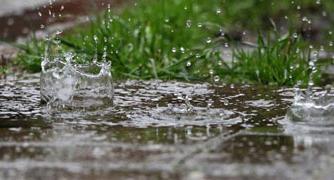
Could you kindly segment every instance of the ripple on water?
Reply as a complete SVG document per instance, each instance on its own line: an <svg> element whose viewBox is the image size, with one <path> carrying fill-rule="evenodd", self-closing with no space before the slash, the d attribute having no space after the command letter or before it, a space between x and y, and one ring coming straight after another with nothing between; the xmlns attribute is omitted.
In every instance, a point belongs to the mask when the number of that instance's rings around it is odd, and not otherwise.
<svg viewBox="0 0 334 180"><path fill-rule="evenodd" d="M191 125L198 126L215 125L219 125L230 126L242 123L243 121L241 115L235 112L223 109L219 109L200 107L194 107L189 111L186 106L182 106L166 107L158 107L147 111L135 112L130 112L127 116L130 120L133 123L140 126L184 126Z"/></svg>
<svg viewBox="0 0 334 180"><path fill-rule="evenodd" d="M296 177L295 169L300 169L300 177L313 177L314 169L324 164L317 155L322 154L324 158L329 158L328 151L324 150L334 138L329 133L331 129L323 130L329 125L325 123L318 125L316 121L302 121L294 119L289 114L285 119L283 130L293 135L283 134L277 122L284 117L293 96L290 89L277 90L269 87L239 86L211 86L205 83L197 84L170 81L166 82L158 81L129 81L115 83L114 107L104 108L92 111L71 111L48 114L41 109L38 80L28 78L16 82L12 81L0 86L5 91L0 91L1 104L0 109L0 151L4 153L0 157L0 168L19 174L26 178L28 174L34 177L49 177L49 173L58 177L68 179L87 177L97 179L104 176L110 178L109 172L127 174L131 178L146 174L151 175L155 172L159 175L169 173L181 179L185 176L194 177L200 174L205 179L222 179L250 177L252 179L268 179L274 177L278 179L290 179L284 177ZM310 150L305 157L297 154L304 152L295 147L301 144L310 145L321 142L322 148L317 149L319 154L315 154ZM310 127L311 122L318 127L322 126L323 134L318 131L314 134L305 128L305 123ZM151 179L178 179L172 177L158 178ZM43 118L32 121L37 115ZM0 178L5 177L0 170ZM174 171L180 167L181 171ZM193 173L194 169L200 173Z"/></svg>

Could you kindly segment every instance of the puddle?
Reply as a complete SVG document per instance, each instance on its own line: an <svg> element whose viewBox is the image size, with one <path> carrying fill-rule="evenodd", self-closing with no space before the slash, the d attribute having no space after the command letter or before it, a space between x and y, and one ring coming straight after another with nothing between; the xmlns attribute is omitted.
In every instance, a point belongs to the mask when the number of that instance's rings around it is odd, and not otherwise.
<svg viewBox="0 0 334 180"><path fill-rule="evenodd" d="M93 111L60 112L52 115L45 113L45 107L40 104L39 75L29 75L0 82L0 179L40 178L91 179L114 179L131 178L154 179L219 179L223 178L280 179L329 179L334 176L331 170L334 166L333 141L331 127L317 125L318 131L303 131L302 125L288 119L287 111L293 101L294 93L293 89L229 85L223 86L212 86L206 83L189 83L170 81L134 81L118 82L114 84L114 107Z"/></svg>

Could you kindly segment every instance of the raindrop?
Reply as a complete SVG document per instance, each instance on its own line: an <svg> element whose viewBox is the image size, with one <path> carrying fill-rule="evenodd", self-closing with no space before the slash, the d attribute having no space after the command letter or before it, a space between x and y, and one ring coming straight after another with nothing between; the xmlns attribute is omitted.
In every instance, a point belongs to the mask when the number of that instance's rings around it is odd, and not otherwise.
<svg viewBox="0 0 334 180"><path fill-rule="evenodd" d="M108 13L111 13L111 5L109 3L107 8L108 10L107 9Z"/></svg>
<svg viewBox="0 0 334 180"><path fill-rule="evenodd" d="M41 11L40 13L39 11L38 14L41 18L42 14Z"/></svg>
<svg viewBox="0 0 334 180"><path fill-rule="evenodd" d="M181 53L185 53L185 48L184 47L180 47L180 49Z"/></svg>
<svg viewBox="0 0 334 180"><path fill-rule="evenodd" d="M297 39L298 38L298 34L297 33L293 33L293 37Z"/></svg>
<svg viewBox="0 0 334 180"><path fill-rule="evenodd" d="M216 11L217 14L221 14L222 10L218 8Z"/></svg>
<svg viewBox="0 0 334 180"><path fill-rule="evenodd" d="M93 38L96 44L97 42L98 44L98 38L95 34L93 37Z"/></svg>
<svg viewBox="0 0 334 180"><path fill-rule="evenodd" d="M216 83L220 81L220 77L217 75L215 76L214 77L214 82L216 82Z"/></svg>
<svg viewBox="0 0 334 180"><path fill-rule="evenodd" d="M177 51L177 50L174 46L172 49L173 54L174 53L178 52Z"/></svg>
<svg viewBox="0 0 334 180"><path fill-rule="evenodd" d="M192 26L192 21L191 20L187 20L186 23L186 27L189 28Z"/></svg>
<svg viewBox="0 0 334 180"><path fill-rule="evenodd" d="M192 65L190 61L189 60L186 64L187 67L190 67Z"/></svg>
<svg viewBox="0 0 334 180"><path fill-rule="evenodd" d="M206 41L207 44L209 44L213 41L212 40L209 36Z"/></svg>
<svg viewBox="0 0 334 180"><path fill-rule="evenodd" d="M56 33L56 35L59 35L64 32L60 30L57 30Z"/></svg>
<svg viewBox="0 0 334 180"><path fill-rule="evenodd" d="M207 102L207 108L210 109L211 108L213 104L213 100L211 99L210 98Z"/></svg>
<svg viewBox="0 0 334 180"><path fill-rule="evenodd" d="M307 17L304 16L302 19L303 22L305 22L309 21Z"/></svg>

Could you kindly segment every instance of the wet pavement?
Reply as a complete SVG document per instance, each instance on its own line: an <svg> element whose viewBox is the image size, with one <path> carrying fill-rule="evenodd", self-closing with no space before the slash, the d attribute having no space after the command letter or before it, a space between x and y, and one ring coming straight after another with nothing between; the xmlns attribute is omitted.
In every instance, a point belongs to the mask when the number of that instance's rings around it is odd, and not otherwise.
<svg viewBox="0 0 334 180"><path fill-rule="evenodd" d="M222 179L331 179L334 175L333 131L325 128L321 131L290 131L295 123L285 114L292 101L294 94L292 89L229 85L212 85L204 83L187 83L171 81L129 81L115 83L114 107L93 111L60 111L48 113L44 105L40 104L39 85L39 75L23 76L0 81L0 179Z"/></svg>

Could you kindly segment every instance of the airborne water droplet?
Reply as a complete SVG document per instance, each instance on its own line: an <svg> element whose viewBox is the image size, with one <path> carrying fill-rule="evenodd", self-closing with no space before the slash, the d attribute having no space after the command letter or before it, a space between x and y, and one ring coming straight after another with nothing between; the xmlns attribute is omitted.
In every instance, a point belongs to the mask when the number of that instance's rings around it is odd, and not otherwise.
<svg viewBox="0 0 334 180"><path fill-rule="evenodd" d="M297 39L298 38L298 34L297 33L293 33L293 37Z"/></svg>
<svg viewBox="0 0 334 180"><path fill-rule="evenodd" d="M185 53L185 48L184 47L180 47L180 49L181 53Z"/></svg>
<svg viewBox="0 0 334 180"><path fill-rule="evenodd" d="M214 82L219 82L220 81L220 77L217 75L215 76L214 77Z"/></svg>
<svg viewBox="0 0 334 180"><path fill-rule="evenodd" d="M206 41L207 44L209 44L213 41L212 40L209 36Z"/></svg>
<svg viewBox="0 0 334 180"><path fill-rule="evenodd" d="M192 26L192 21L191 20L187 20L186 23L186 27L189 28Z"/></svg>

